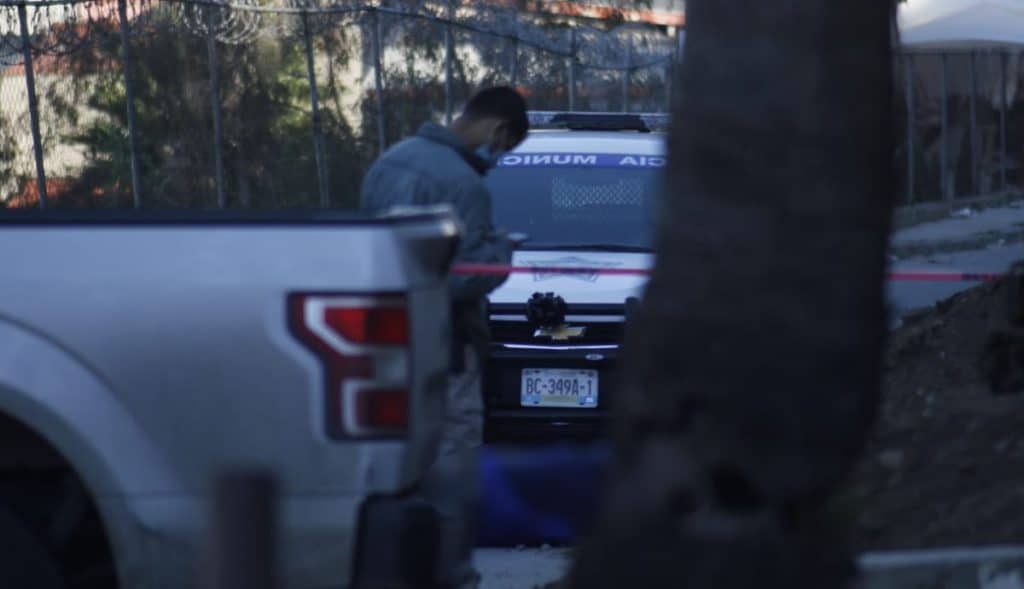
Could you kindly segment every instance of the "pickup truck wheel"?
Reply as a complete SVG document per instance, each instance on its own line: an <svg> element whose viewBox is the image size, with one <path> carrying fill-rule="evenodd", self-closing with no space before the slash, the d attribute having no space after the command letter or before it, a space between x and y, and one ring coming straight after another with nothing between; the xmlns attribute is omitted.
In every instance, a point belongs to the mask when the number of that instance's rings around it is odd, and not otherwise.
<svg viewBox="0 0 1024 589"><path fill-rule="evenodd" d="M0 503L0 587L32 587L38 589L65 589L66 585L62 577L60 563L47 549L45 545L19 517L6 505Z"/></svg>
<svg viewBox="0 0 1024 589"><path fill-rule="evenodd" d="M0 588L61 587L67 589L111 589L118 586L117 571L105 528L96 504L82 480L63 456L46 440L20 422L0 412ZM38 578L27 584L19 583L15 576L22 568Z"/></svg>

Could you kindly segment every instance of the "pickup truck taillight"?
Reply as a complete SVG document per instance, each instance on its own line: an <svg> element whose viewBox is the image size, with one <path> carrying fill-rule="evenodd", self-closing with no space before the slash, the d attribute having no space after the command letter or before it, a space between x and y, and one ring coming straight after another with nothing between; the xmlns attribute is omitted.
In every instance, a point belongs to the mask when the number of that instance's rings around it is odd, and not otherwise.
<svg viewBox="0 0 1024 589"><path fill-rule="evenodd" d="M405 435L408 429L410 366L409 356L410 328L406 299L400 295L358 296L319 294L293 294L288 299L290 327L295 336L319 357L324 367L326 424L327 435L334 439L369 438L399 438Z"/></svg>

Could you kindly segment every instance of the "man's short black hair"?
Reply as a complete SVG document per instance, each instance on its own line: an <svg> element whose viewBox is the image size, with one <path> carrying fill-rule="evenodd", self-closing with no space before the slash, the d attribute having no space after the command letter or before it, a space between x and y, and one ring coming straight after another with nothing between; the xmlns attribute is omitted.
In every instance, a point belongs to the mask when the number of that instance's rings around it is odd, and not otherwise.
<svg viewBox="0 0 1024 589"><path fill-rule="evenodd" d="M481 90L472 97L464 109L463 116L470 119L497 118L506 122L510 133L515 140L521 140L526 136L529 126L526 101L515 89L507 86L497 86Z"/></svg>

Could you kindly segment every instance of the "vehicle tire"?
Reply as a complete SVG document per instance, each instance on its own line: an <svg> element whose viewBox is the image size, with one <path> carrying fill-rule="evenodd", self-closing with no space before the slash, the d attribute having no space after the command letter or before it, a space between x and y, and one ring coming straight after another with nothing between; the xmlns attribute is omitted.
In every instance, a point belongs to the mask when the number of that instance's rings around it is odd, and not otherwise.
<svg viewBox="0 0 1024 589"><path fill-rule="evenodd" d="M60 564L36 534L6 505L0 503L0 588L66 589L66 585L62 576Z"/></svg>

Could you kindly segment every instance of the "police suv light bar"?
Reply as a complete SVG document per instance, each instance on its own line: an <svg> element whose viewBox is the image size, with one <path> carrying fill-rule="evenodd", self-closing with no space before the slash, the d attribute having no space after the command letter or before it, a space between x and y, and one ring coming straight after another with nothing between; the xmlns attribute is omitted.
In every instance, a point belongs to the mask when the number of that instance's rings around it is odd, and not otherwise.
<svg viewBox="0 0 1024 589"><path fill-rule="evenodd" d="M667 131L670 121L670 115L666 113L626 113L592 112L536 111L529 111L528 118L531 128L587 130L628 131L648 132L653 131Z"/></svg>

